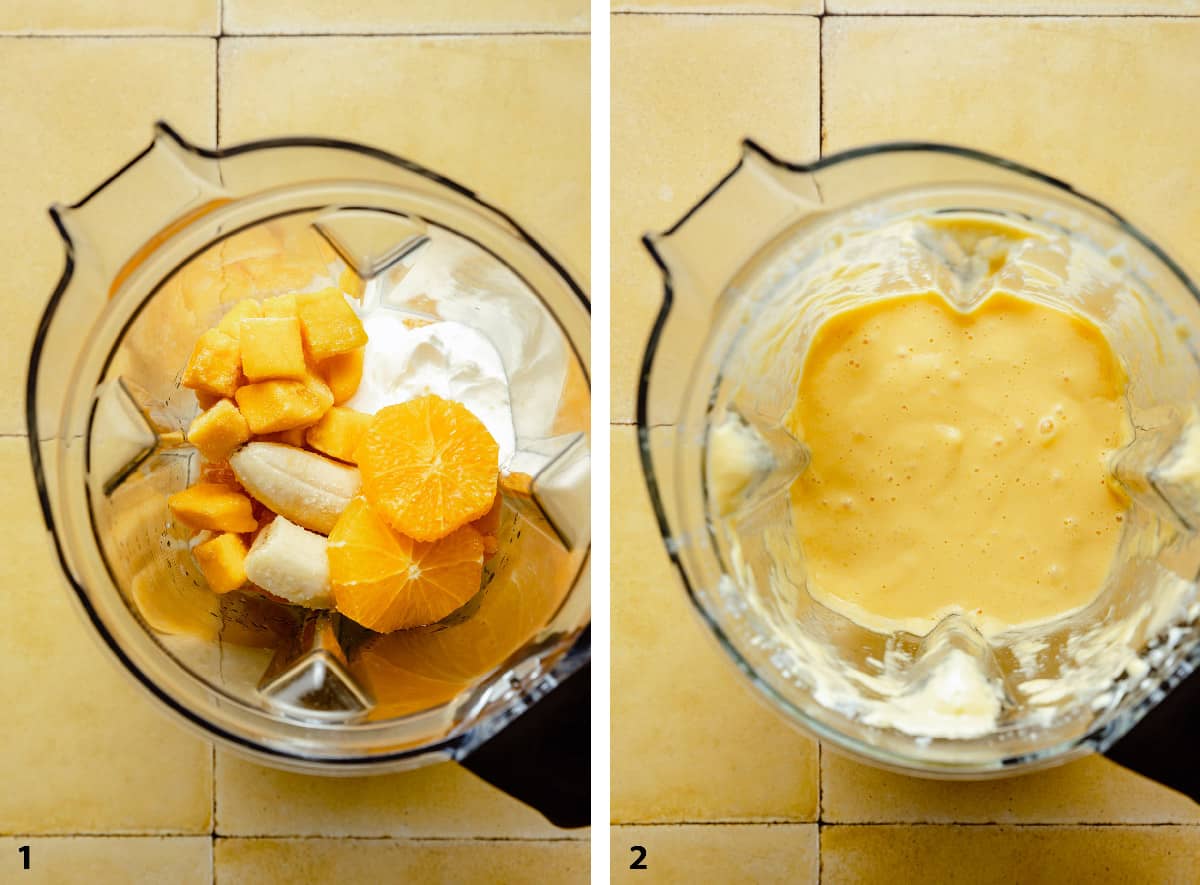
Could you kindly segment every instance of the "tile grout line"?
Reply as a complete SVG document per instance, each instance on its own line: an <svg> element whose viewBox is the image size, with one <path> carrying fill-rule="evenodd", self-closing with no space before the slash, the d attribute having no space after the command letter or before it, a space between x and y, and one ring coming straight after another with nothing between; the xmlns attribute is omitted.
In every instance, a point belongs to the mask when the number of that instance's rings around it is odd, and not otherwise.
<svg viewBox="0 0 1200 885"><path fill-rule="evenodd" d="M197 40L217 36L237 39L342 38L392 38L515 37L558 36L590 36L590 30L515 30L510 31L427 31L361 32L294 32L228 33L223 31L217 35L198 33L111 33L93 32L33 33L0 33L0 40L55 40L59 39L106 40L174 39L185 40Z"/></svg>
<svg viewBox="0 0 1200 885"><path fill-rule="evenodd" d="M824 36L825 16L823 13L818 20L818 100L819 125L818 158L824 157L826 137L824 115L825 85L824 74Z"/></svg>
<svg viewBox="0 0 1200 885"><path fill-rule="evenodd" d="M1178 14L1158 13L1136 14L1101 13L1085 14L1024 13L1018 14L910 12L880 12L840 13L824 11L820 12L735 11L667 10L620 10L609 13L614 16L647 17L709 17L722 18L755 17L781 18L786 17L831 17L847 19L875 19L898 18L1019 20L1029 19L1090 20L1160 20L1185 22L1200 20L1200 14Z"/></svg>
<svg viewBox="0 0 1200 885"><path fill-rule="evenodd" d="M219 149L221 145L221 44L222 36L217 36L215 43L215 62L214 66L215 76L215 94L214 147Z"/></svg>
<svg viewBox="0 0 1200 885"><path fill-rule="evenodd" d="M893 828L916 827L932 829L954 827L1007 827L1017 829L1046 829L1050 828L1075 829L1121 827L1147 830L1165 828L1187 829L1200 831L1200 821L1024 821L944 821L922 820L860 821L819 821L790 819L734 820L721 820L621 821L610 826L617 827L661 827L684 826L741 827L780 827L817 826L821 829L840 828L889 827Z"/></svg>

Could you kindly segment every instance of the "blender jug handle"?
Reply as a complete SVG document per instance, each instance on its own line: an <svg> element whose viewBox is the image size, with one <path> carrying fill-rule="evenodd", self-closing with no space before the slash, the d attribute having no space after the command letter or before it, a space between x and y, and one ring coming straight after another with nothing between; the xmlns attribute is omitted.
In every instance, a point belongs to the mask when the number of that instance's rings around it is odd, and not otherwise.
<svg viewBox="0 0 1200 885"><path fill-rule="evenodd" d="M556 826L563 828L585 827L590 822L590 663L589 661L498 733L460 762L462 766L490 784L538 811ZM586 632L571 654L579 653L580 644L590 642Z"/></svg>
<svg viewBox="0 0 1200 885"><path fill-rule="evenodd" d="M1197 752L1200 747L1200 669L1171 690L1139 723L1102 753L1105 757L1143 776L1159 782L1200 802L1200 763L1197 759Z"/></svg>

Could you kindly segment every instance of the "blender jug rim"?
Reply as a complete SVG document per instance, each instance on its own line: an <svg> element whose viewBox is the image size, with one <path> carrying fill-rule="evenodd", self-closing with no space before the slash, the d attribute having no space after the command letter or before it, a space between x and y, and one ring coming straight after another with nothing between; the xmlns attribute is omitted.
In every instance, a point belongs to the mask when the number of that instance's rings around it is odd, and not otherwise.
<svg viewBox="0 0 1200 885"><path fill-rule="evenodd" d="M748 136L742 140L740 159L695 201L675 222L661 232L646 232L639 239L662 275L661 304L649 331L639 370L635 408L639 460L660 537L694 611L730 661L746 676L762 699L840 751L870 759L874 764L903 773L954 779L1010 775L1016 765L1024 772L1070 760L1088 750L1105 751L1126 733L1172 688L1200 666L1200 643L1191 650L1156 688L1121 715L1097 724L1079 736L1047 748L989 764L951 764L907 758L844 733L831 724L811 717L761 677L700 597L683 558L688 532L673 529L657 474L672 465L656 465L650 439L653 428L680 430L678 413L668 422L650 420L650 384L667 322L675 305L677 276L660 245L678 232L751 162L765 163L768 168L789 173L811 174L863 158L892 154L940 154L965 159L1023 176L1076 199L1100 213L1104 220L1148 250L1199 304L1200 286L1162 247L1105 202L1084 193L1062 179L992 153L949 143L907 140L874 143L836 152L807 163L785 161ZM745 254L741 269L754 256Z"/></svg>
<svg viewBox="0 0 1200 885"><path fill-rule="evenodd" d="M82 208L149 154L162 137L184 152L208 160L221 160L260 150L284 148L324 148L350 152L390 163L446 188L468 201L488 219L534 252L566 286L588 315L591 301L570 271L534 235L507 213L457 181L383 149L346 140L319 136L287 136L252 140L214 149L192 144L165 121L155 122L151 142L74 203L50 205L48 212L64 245L64 266L38 322L27 366L25 413L33 478L43 519L59 567L96 636L115 658L157 701L208 736L257 757L283 764L314 765L325 770L338 769L353 773L376 768L385 769L390 762L436 753L457 759L490 738L582 666L590 657L590 644L579 634L538 682L523 691L519 702L505 709L492 711L477 723L417 746L375 754L331 756L307 753L301 749L287 748L273 740L258 740L230 730L175 698L123 649L104 622L69 563L58 529L46 473L48 467L40 448L42 432L54 432L40 427L37 411L38 378L48 331L77 272L77 244L64 221L65 212ZM585 378L591 378L585 361L574 342L570 342ZM183 227L198 217L185 210L173 221ZM573 580L585 576L590 545ZM506 669L502 663L495 672Z"/></svg>

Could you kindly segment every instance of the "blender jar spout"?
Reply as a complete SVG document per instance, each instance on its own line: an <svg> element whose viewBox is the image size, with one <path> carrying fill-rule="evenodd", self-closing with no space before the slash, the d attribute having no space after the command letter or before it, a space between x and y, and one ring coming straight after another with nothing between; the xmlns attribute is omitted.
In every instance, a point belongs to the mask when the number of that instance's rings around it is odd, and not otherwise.
<svg viewBox="0 0 1200 885"><path fill-rule="evenodd" d="M744 141L740 161L700 202L672 227L663 233L646 235L642 241L665 274L669 297L678 293L694 304L712 305L735 279L739 270L784 229L820 209L821 199L815 176L786 168L751 141Z"/></svg>
<svg viewBox="0 0 1200 885"><path fill-rule="evenodd" d="M150 145L78 202L70 205L54 204L49 210L77 273L105 286L110 296L163 241L193 221L231 201L222 186L219 162L183 139L167 124L161 121L154 126L154 137Z"/></svg>

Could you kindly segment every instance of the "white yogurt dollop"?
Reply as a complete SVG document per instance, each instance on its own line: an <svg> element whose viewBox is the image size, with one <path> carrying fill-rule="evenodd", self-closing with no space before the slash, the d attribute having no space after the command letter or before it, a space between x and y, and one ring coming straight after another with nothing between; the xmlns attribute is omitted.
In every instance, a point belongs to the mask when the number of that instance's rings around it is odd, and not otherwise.
<svg viewBox="0 0 1200 885"><path fill-rule="evenodd" d="M499 446L499 465L504 466L514 453L515 439L507 376L501 358L492 344L483 334L463 324L445 321L410 329L399 314L380 308L362 317L368 337L364 358L363 376L357 392L346 404L350 408L369 413L431 393L461 403L483 422Z"/></svg>

